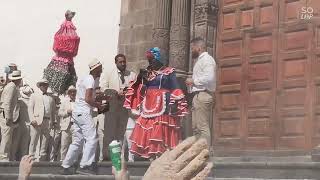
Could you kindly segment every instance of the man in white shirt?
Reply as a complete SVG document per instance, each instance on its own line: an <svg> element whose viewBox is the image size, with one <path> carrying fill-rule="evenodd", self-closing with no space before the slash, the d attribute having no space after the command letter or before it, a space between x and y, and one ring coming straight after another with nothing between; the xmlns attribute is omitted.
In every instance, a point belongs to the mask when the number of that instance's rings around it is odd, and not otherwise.
<svg viewBox="0 0 320 180"><path fill-rule="evenodd" d="M93 61L89 64L90 74L78 79L76 86L77 91L74 109L72 113L72 118L74 119L73 126L73 139L65 158L62 164L63 170L62 174L66 175L70 175L76 173L72 167L77 160L83 145L83 155L80 164L79 174L96 174L94 166L95 154L97 146L97 137L93 119L92 116L92 111L95 107L101 110L105 109L102 103L96 101L95 94L95 89L99 84L99 79L101 75L102 71L102 65L97 59L93 59Z"/></svg>
<svg viewBox="0 0 320 180"><path fill-rule="evenodd" d="M37 83L37 87L41 90L40 91L31 95L29 103L28 111L30 120L30 138L31 136L29 147L29 155L35 156L37 159L37 161L44 161L48 159L47 154L48 144L50 137L50 130L55 122L56 105L54 99L48 95L47 90L49 85L47 79L42 79ZM38 141L39 143L41 139L41 145L38 146ZM40 155L35 154L39 151ZM40 150L35 150L40 147Z"/></svg>
<svg viewBox="0 0 320 180"><path fill-rule="evenodd" d="M194 135L199 135L207 140L209 146L211 145L212 139L210 130L212 126L212 117L214 101L215 101L214 93L216 89L216 64L214 58L206 52L206 45L203 39L198 37L192 40L191 43L192 58L197 60L193 68L193 73L192 78L188 78L186 81L186 86L192 87L192 91L195 95L193 99L192 106L192 123L193 131Z"/></svg>
<svg viewBox="0 0 320 180"><path fill-rule="evenodd" d="M124 138L127 123L128 119L128 110L123 107L124 99L124 94L126 93L126 89L131 84L129 83L135 80L136 74L126 69L126 56L122 54L115 55L115 61L116 67L110 72L106 72L101 83L101 87L103 91L110 89L115 90L116 94L112 95L110 105L109 111L105 113L106 117L106 143L109 144L113 140L117 140L122 141Z"/></svg>

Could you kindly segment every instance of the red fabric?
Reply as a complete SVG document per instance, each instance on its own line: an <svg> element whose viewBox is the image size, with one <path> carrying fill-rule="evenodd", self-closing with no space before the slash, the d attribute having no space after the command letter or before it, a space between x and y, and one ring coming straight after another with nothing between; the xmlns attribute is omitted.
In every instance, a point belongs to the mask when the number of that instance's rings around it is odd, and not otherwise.
<svg viewBox="0 0 320 180"><path fill-rule="evenodd" d="M188 105L183 92L181 89L176 89L172 91L170 97L170 104L175 104L176 102L178 110L173 114L171 115L180 116L186 116L184 115L188 114Z"/></svg>
<svg viewBox="0 0 320 180"><path fill-rule="evenodd" d="M76 28L71 21L67 21L67 19L61 26L59 30L56 33L54 37L54 40L53 49L58 55L59 56L66 56L73 57L77 55L78 51L78 47L80 42L80 38L77 34L76 32Z"/></svg>
<svg viewBox="0 0 320 180"><path fill-rule="evenodd" d="M144 101L142 105L143 105L143 111L141 115L144 117L153 117L161 115L165 112L166 106L166 97L165 93L169 91L162 89L148 89L146 93Z"/></svg>
<svg viewBox="0 0 320 180"><path fill-rule="evenodd" d="M133 81L128 89L127 87L127 93L125 95L124 107L133 111L133 113L138 114L140 114L140 106L143 99L143 96L141 94L141 90L143 86L142 84L138 84L134 82Z"/></svg>
<svg viewBox="0 0 320 180"><path fill-rule="evenodd" d="M176 119L169 115L163 115L152 119L147 119L140 116L136 122L136 125L130 138L132 142L132 145L130 151L133 153L145 158L149 158L153 155L159 155L166 151L167 149L171 149L177 146L179 142L180 136L180 120Z"/></svg>

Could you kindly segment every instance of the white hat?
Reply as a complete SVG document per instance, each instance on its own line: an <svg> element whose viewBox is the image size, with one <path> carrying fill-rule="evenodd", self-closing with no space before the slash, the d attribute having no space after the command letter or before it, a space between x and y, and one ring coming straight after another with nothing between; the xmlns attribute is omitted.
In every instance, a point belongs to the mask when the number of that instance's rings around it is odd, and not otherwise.
<svg viewBox="0 0 320 180"><path fill-rule="evenodd" d="M94 58L89 64L89 68L91 72L93 70L100 66L102 66L102 65L98 59L96 58Z"/></svg>
<svg viewBox="0 0 320 180"><path fill-rule="evenodd" d="M9 63L8 66L11 67L15 67L18 66L14 63Z"/></svg>
<svg viewBox="0 0 320 180"><path fill-rule="evenodd" d="M23 94L28 95L34 92L33 91L33 90L30 86L26 85L20 88L20 89Z"/></svg>
<svg viewBox="0 0 320 180"><path fill-rule="evenodd" d="M9 75L9 79L12 80L17 80L22 79L21 72L20 70L16 70L14 71L10 74Z"/></svg>
<svg viewBox="0 0 320 180"><path fill-rule="evenodd" d="M40 84L49 84L48 80L46 79L41 79L41 80L37 82L36 86L39 88L40 86Z"/></svg>
<svg viewBox="0 0 320 180"><path fill-rule="evenodd" d="M67 95L70 91L76 91L76 87L72 85L70 86L69 87L67 91Z"/></svg>

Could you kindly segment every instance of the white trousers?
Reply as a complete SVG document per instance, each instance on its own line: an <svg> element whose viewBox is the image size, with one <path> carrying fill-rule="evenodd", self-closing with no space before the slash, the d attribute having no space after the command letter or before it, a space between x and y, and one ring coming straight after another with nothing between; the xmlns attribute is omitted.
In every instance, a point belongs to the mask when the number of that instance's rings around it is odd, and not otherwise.
<svg viewBox="0 0 320 180"><path fill-rule="evenodd" d="M80 167L83 168L83 167L92 165L95 159L95 154L97 146L97 139L96 130L93 119L91 114L74 112L72 115L74 119L73 129L72 136L72 142L70 146L69 147L68 151L64 160L63 159L62 167L67 168L71 167L77 160L81 150L83 145L83 154L82 158L80 162Z"/></svg>
<svg viewBox="0 0 320 180"><path fill-rule="evenodd" d="M133 162L134 160L134 156L130 151L132 143L130 139L130 137L133 131L133 129L127 129L125 133L125 139L124 139L126 142L128 149L128 161Z"/></svg>

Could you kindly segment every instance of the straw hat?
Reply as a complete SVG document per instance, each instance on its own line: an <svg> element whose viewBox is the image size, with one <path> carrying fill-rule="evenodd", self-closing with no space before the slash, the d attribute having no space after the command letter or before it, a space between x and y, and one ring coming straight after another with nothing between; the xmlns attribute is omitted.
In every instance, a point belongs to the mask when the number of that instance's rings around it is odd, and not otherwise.
<svg viewBox="0 0 320 180"><path fill-rule="evenodd" d="M12 80L17 80L22 79L21 72L20 70L16 70L14 71L9 75L9 79Z"/></svg>
<svg viewBox="0 0 320 180"><path fill-rule="evenodd" d="M32 88L30 86L26 85L20 88L20 89L23 94L28 95L33 93L34 92Z"/></svg>
<svg viewBox="0 0 320 180"><path fill-rule="evenodd" d="M69 87L67 91L67 93L68 95L70 91L76 91L76 87L72 85L70 86Z"/></svg>
<svg viewBox="0 0 320 180"><path fill-rule="evenodd" d="M40 86L40 84L49 84L48 80L46 79L41 79L41 80L37 82L36 86L39 88Z"/></svg>
<svg viewBox="0 0 320 180"><path fill-rule="evenodd" d="M93 60L89 63L89 67L90 71L92 71L98 67L102 66L101 62L96 58L92 59Z"/></svg>

